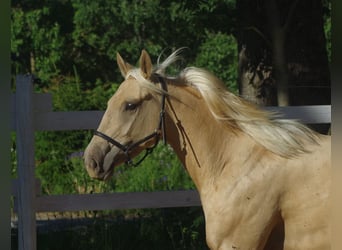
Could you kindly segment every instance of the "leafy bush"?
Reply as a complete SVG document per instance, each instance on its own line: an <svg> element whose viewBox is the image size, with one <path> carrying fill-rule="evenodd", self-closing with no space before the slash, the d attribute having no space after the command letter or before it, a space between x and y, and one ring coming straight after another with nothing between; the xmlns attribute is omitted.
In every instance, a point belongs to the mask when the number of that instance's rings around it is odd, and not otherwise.
<svg viewBox="0 0 342 250"><path fill-rule="evenodd" d="M206 34L206 39L199 48L199 52L196 58L195 62L198 67L202 67L208 69L222 80L231 91L237 93L237 66L238 60L237 56L238 52L237 47L237 43L235 39L232 35L225 34L220 32L214 33L207 31Z"/></svg>
<svg viewBox="0 0 342 250"><path fill-rule="evenodd" d="M167 190L194 189L194 184L170 147L159 144L152 154L145 159L139 166L135 168L128 166L124 166L118 167L114 173L114 177L116 180L116 186L115 190L120 192L127 191L144 191Z"/></svg>
<svg viewBox="0 0 342 250"><path fill-rule="evenodd" d="M90 140L92 133L91 131L45 131L41 132L36 132L35 138L36 146L36 170L37 176L41 179L43 191L49 194L76 193L89 191L89 185L96 189L95 186L103 187L103 185L92 180L88 177L83 167L80 168L81 162L81 156L84 149ZM105 109L107 101L117 88L117 84L105 83L97 81L94 89L88 89L86 84L80 83L77 77L70 77L57 82L50 89L53 95L53 99L54 109L59 111L78 110L88 110L100 108ZM81 185L79 184L86 181L87 185Z"/></svg>
<svg viewBox="0 0 342 250"><path fill-rule="evenodd" d="M56 22L51 21L50 17L50 10L46 5L45 7L24 11L20 8L12 8L12 21L11 30L12 34L11 39L11 50L13 58L12 69L13 73L16 74L30 72L36 74L45 82L56 76L60 73L59 67L62 57L61 51L64 44L64 38L61 37L60 30L60 25Z"/></svg>

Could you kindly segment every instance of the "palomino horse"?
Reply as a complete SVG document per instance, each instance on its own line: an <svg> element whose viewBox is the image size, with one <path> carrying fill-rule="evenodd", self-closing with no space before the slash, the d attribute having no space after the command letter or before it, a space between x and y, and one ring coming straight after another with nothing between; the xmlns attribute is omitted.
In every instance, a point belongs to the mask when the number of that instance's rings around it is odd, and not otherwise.
<svg viewBox="0 0 342 250"><path fill-rule="evenodd" d="M124 162L131 162L134 157L145 149L149 153L161 138L171 145L194 182L199 192L205 216L207 245L212 249L317 249L321 250L330 248L330 147L331 137L318 134L298 122L281 119L273 114L257 108L226 90L223 83L213 75L205 70L193 67L185 68L179 75L172 77L165 75L165 69L179 58L179 50L170 55L165 61L153 68L149 54L143 50L140 59L140 68L134 68L117 55L117 63L125 80L111 99L97 131L85 151L85 165L90 177L105 180L111 177L114 167Z"/></svg>

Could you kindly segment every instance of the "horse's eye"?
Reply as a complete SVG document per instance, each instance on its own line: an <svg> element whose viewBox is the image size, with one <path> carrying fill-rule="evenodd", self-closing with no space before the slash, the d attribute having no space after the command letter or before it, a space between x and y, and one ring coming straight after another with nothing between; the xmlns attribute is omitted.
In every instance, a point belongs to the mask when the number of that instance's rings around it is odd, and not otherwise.
<svg viewBox="0 0 342 250"><path fill-rule="evenodd" d="M136 109L139 105L139 103L127 102L125 106L125 110L130 111L132 111Z"/></svg>

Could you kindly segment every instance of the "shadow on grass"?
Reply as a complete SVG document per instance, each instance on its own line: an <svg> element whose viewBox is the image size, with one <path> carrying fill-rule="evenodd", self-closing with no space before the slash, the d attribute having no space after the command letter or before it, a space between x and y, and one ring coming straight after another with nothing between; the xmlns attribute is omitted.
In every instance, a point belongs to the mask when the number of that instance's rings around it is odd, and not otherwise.
<svg viewBox="0 0 342 250"><path fill-rule="evenodd" d="M195 250L208 249L205 242L204 221L201 208L182 208L143 210L130 211L130 216L117 215L88 219L75 219L48 221L46 223L37 221L37 249L40 250L107 250L111 249L120 250L146 250ZM17 229L12 229L12 250L18 249L17 236Z"/></svg>

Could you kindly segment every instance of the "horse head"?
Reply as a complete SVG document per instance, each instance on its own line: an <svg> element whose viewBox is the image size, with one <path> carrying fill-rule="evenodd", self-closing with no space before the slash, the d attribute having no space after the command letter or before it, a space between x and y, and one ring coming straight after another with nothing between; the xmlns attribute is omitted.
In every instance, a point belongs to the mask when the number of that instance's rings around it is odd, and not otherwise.
<svg viewBox="0 0 342 250"><path fill-rule="evenodd" d="M166 86L165 81L161 83L161 87L156 86L159 80L157 75L153 73L153 68L150 57L147 52L143 50L140 57L140 68L134 68L128 63L123 60L121 56L117 53L117 63L121 72L125 79L116 92L110 99L107 104L107 108L98 128L86 149L84 155L85 165L89 175L94 178L106 180L112 176L114 167L125 162L131 163L134 157L144 150L153 148L158 142L162 135L163 119L165 100Z"/></svg>

